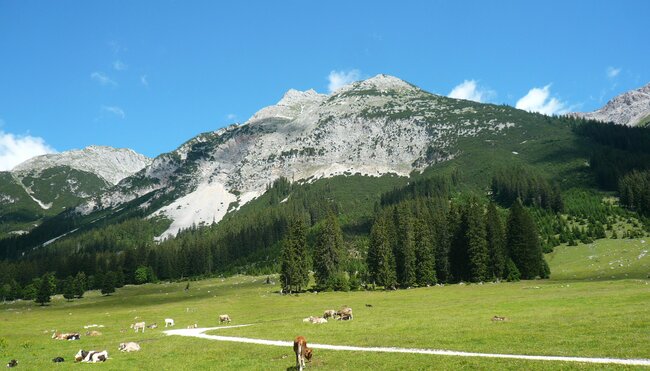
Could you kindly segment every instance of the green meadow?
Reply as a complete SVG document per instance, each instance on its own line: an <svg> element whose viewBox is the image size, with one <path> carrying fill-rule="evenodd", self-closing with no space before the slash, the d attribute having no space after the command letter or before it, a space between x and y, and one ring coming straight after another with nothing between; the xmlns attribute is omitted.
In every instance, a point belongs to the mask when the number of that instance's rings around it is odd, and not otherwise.
<svg viewBox="0 0 650 371"><path fill-rule="evenodd" d="M637 240L598 240L591 244L574 247L559 247L547 257L553 273L550 280L442 286L395 291L325 292L283 296L278 293L279 286L265 284L265 277L236 276L191 282L189 291L185 292L185 282L128 286L107 297L89 291L83 299L68 302L57 295L49 306L41 307L32 302L19 301L0 305L0 355L4 363L17 358L18 369L35 370L90 368L108 370L287 370L295 366L292 348L215 341L163 334L165 317L174 318L177 329L196 323L201 327L218 326L218 314L229 313L235 324L253 324L247 327L215 330L208 333L266 339L291 341L296 335L304 335L312 343L344 345L424 348L489 353L626 358L650 358L650 257L647 253L649 243ZM367 369L397 370L416 369L560 370L565 369L630 369L635 367L547 361L535 361L410 354L390 354L316 349L308 369L336 370ZM321 315L325 309L337 309L344 305L354 308L354 320L315 325L301 322L304 317ZM110 358L106 363L93 365L74 363L73 356L79 349L108 350ZM52 330L83 333L80 341L51 340ZM128 326L135 321L157 322L160 327L136 334ZM120 353L117 349L119 342L136 341L143 347L139 353ZM104 325L98 337L85 336L84 325ZM66 358L63 364L53 364L50 359L59 356ZM503 323L490 321L495 315L508 317Z"/></svg>

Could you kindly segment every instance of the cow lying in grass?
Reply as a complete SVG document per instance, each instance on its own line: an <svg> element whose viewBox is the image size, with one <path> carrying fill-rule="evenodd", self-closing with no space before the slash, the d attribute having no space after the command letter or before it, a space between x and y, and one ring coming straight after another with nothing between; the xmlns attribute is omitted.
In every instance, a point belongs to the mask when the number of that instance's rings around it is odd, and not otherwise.
<svg viewBox="0 0 650 371"><path fill-rule="evenodd" d="M305 358L309 362L311 362L312 354L312 350L307 347L306 338L299 336L294 339L293 349L296 356L296 369L302 371L305 366Z"/></svg>
<svg viewBox="0 0 650 371"><path fill-rule="evenodd" d="M303 322L307 323L320 324L326 323L328 322L327 319L319 317L318 317L311 316L304 319L303 318Z"/></svg>
<svg viewBox="0 0 650 371"><path fill-rule="evenodd" d="M335 310L326 310L324 313L323 318L327 319L330 318L335 319L337 315L337 311Z"/></svg>
<svg viewBox="0 0 650 371"><path fill-rule="evenodd" d="M134 342L128 342L126 343L120 343L118 347L119 351L126 352L140 351L140 345Z"/></svg>
<svg viewBox="0 0 650 371"><path fill-rule="evenodd" d="M88 331L86 332L86 336L90 336L92 337L97 336L101 336L102 334L101 332L94 330L90 331Z"/></svg>
<svg viewBox="0 0 650 371"><path fill-rule="evenodd" d="M139 328L140 330L141 328L143 333L146 326L145 327L145 322L137 322L133 324L131 324L130 328L134 329L136 333L137 331L138 333Z"/></svg>
<svg viewBox="0 0 650 371"><path fill-rule="evenodd" d="M106 350L101 352L95 351L88 351L80 350L75 356L75 362L85 362L90 363L105 362L108 358L108 354Z"/></svg>
<svg viewBox="0 0 650 371"><path fill-rule="evenodd" d="M61 340L79 340L80 338L80 334L78 333L58 333L55 331L52 335L52 339Z"/></svg>
<svg viewBox="0 0 650 371"><path fill-rule="evenodd" d="M345 307L343 308L337 312L338 318L339 316L338 320L351 320L353 319L352 308L348 307Z"/></svg>
<svg viewBox="0 0 650 371"><path fill-rule="evenodd" d="M490 320L497 322L503 321L507 321L508 319L507 317L501 316L495 316Z"/></svg>
<svg viewBox="0 0 650 371"><path fill-rule="evenodd" d="M195 324L189 325L188 324L187 329L193 329L198 328L198 324L194 323Z"/></svg>
<svg viewBox="0 0 650 371"><path fill-rule="evenodd" d="M231 321L231 319L228 314L224 314L219 316L219 322L222 323L227 322L225 323L230 323Z"/></svg>

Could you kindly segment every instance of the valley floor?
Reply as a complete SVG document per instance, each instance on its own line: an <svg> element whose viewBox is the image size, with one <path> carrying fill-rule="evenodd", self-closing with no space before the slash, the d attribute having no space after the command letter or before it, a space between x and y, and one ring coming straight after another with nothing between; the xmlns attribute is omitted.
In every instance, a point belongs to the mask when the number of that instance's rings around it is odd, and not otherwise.
<svg viewBox="0 0 650 371"><path fill-rule="evenodd" d="M599 240L595 244L561 249L547 257L554 274L550 280L478 285L453 285L386 292L372 291L341 293L308 293L291 296L278 295L279 286L265 284L265 277L238 276L192 282L188 293L184 282L128 286L105 298L92 291L83 299L70 302L55 296L51 305L44 307L23 300L0 307L0 355L4 362L16 358L21 369L36 370L53 369L52 357L62 356L67 361L56 368L98 367L105 370L200 370L217 369L286 370L295 366L291 346L268 346L164 335L164 318L174 318L178 330L195 323L201 327L217 327L219 314L229 313L234 325L250 324L254 326L218 329L216 335L290 342L297 335L304 335L310 343L367 347L389 347L448 350L465 352L624 359L649 359L648 338L650 331L650 281L647 277L650 257L640 254L647 245L638 240ZM641 366L515 359L475 358L425 354L356 352L320 348L315 349L314 358L308 369L336 370L359 369L508 369L516 370L599 369L627 369ZM303 323L302 319L310 315L319 316L327 309L337 309L344 305L354 308L354 321L333 321L320 325ZM73 363L74 354L81 349L108 350L110 359L102 365L88 366ZM58 341L50 338L52 330L83 333L79 341ZM128 326L135 321L157 322L160 327L136 334ZM143 349L135 353L119 353L116 345L127 341L137 341ZM101 337L87 337L83 325L103 325ZM603 266L617 274L597 277ZM508 317L503 323L490 321L495 315ZM611 270L609 260L626 260Z"/></svg>

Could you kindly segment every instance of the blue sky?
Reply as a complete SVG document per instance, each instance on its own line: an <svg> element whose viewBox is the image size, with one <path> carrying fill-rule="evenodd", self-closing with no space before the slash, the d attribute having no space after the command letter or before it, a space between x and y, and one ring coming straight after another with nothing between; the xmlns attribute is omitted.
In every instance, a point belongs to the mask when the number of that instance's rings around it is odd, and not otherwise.
<svg viewBox="0 0 650 371"><path fill-rule="evenodd" d="M510 1L357 1L275 1L251 1L226 4L214 1L0 1L0 170L12 167L15 162L46 151L62 151L94 144L127 147L151 157L172 150L196 134L245 120L262 107L276 103L289 88L327 92L331 83L338 84L383 73L394 75L435 93L515 106L550 113L595 110L613 96L650 82L650 32L646 22L650 9L649 1L556 1L534 2Z"/></svg>

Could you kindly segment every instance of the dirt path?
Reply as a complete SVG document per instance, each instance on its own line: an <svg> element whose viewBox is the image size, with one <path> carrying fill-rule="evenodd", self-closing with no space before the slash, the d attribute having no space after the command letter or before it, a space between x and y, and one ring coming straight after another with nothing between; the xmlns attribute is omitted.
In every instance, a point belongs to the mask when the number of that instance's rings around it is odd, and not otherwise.
<svg viewBox="0 0 650 371"><path fill-rule="evenodd" d="M555 356L547 356L481 353L454 351L448 350L428 349L385 347L364 347L340 345L319 344L309 343L310 348L344 351L378 352L387 353L403 353L437 355L449 356L470 357L498 358L532 360L574 362L601 364L614 364L644 366L650 366L650 359L633 359L599 358ZM190 329L168 330L164 334L200 338L212 340L254 344L285 347L292 347L293 343L289 341L270 340L229 336L211 335L204 334L207 331L229 328L247 327L252 325L245 324L243 325Z"/></svg>

